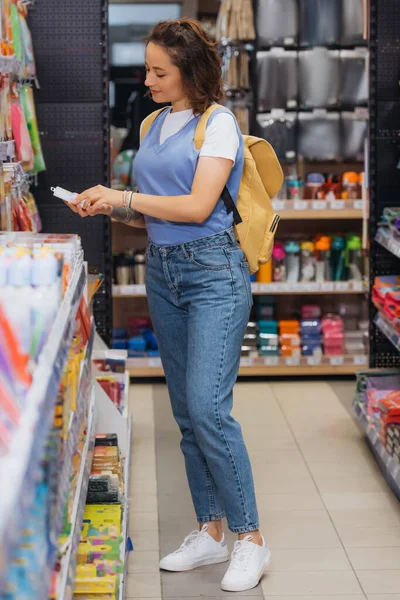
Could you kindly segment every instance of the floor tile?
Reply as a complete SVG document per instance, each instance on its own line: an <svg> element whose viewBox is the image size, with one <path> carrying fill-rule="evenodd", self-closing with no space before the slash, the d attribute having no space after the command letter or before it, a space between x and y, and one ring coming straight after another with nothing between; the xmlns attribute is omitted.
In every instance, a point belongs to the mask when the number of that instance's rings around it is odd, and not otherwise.
<svg viewBox="0 0 400 600"><path fill-rule="evenodd" d="M325 594L329 595L360 594L362 595L362 591L353 571L342 571L292 572L289 577L285 572L268 572L262 581L263 592L266 597L277 595L286 596L301 595L309 597L320 596Z"/></svg>
<svg viewBox="0 0 400 600"><path fill-rule="evenodd" d="M158 513L156 512L138 512L131 509L129 516L129 530L142 531L158 531L159 524Z"/></svg>
<svg viewBox="0 0 400 600"><path fill-rule="evenodd" d="M376 462L372 457L368 458L361 455L357 463L351 462L335 462L327 464L326 462L318 462L318 457L315 457L314 461L308 461L307 465L313 477L318 478L316 477L327 475L334 477L349 476L359 477L360 476L378 476L382 479L382 474Z"/></svg>
<svg viewBox="0 0 400 600"><path fill-rule="evenodd" d="M365 600L365 596L357 594L358 595L324 595L312 595L313 600ZM306 600L309 598L309 594L305 595L290 595L289 597L286 595L278 595L280 596L266 594L264 599L273 600ZM393 600L397 600L397 598L393 598ZM384 600L384 598L381 599Z"/></svg>
<svg viewBox="0 0 400 600"><path fill-rule="evenodd" d="M183 598L214 597L219 599L228 593L221 590L220 585L222 579L227 568L227 562L221 565L208 566L196 569L190 572L182 573L178 573L162 572L162 576L163 598ZM251 597L262 598L262 593L261 586L243 592L235 593L233 597Z"/></svg>
<svg viewBox="0 0 400 600"><path fill-rule="evenodd" d="M156 479L156 467L155 460L153 465L136 464L135 468L131 468L131 478L134 482L139 481L150 479Z"/></svg>
<svg viewBox="0 0 400 600"><path fill-rule="evenodd" d="M400 547L383 547L375 548L347 548L347 554L352 565L355 570L373 570L400 569Z"/></svg>
<svg viewBox="0 0 400 600"><path fill-rule="evenodd" d="M261 516L264 534L271 548L295 549L308 548L331 548L340 547L341 543L326 511L271 511L261 512Z"/></svg>
<svg viewBox="0 0 400 600"><path fill-rule="evenodd" d="M274 548L272 555L272 559L268 571L284 571L288 572L297 571L338 571L351 570L351 566L343 549L339 548L314 549L306 548L292 550L290 549L280 549Z"/></svg>
<svg viewBox="0 0 400 600"><path fill-rule="evenodd" d="M160 560L158 551L132 551L128 556L128 564L127 569L128 573L155 573L159 574L159 562Z"/></svg>
<svg viewBox="0 0 400 600"><path fill-rule="evenodd" d="M129 533L135 551L158 551L159 547L159 539L158 531L149 531L133 530L131 529Z"/></svg>
<svg viewBox="0 0 400 600"><path fill-rule="evenodd" d="M400 503L397 511L386 506L385 510L379 509L361 509L339 510L330 510L329 513L335 525L343 526L368 527L387 527L400 526Z"/></svg>
<svg viewBox="0 0 400 600"><path fill-rule="evenodd" d="M347 510L370 509L376 509L387 510L391 508L392 504L390 497L384 493L336 493L322 493L321 495L325 505L328 510Z"/></svg>
<svg viewBox="0 0 400 600"><path fill-rule="evenodd" d="M310 494L257 494L257 501L260 514L264 510L273 511L302 510L317 510L325 508L320 495L316 490Z"/></svg>
<svg viewBox="0 0 400 600"><path fill-rule="evenodd" d="M400 600L400 594L368 594L367 597L368 600Z"/></svg>
<svg viewBox="0 0 400 600"><path fill-rule="evenodd" d="M400 547L400 527L357 527L346 525L348 526L337 526L336 528L343 544L347 548L356 547L361 548L376 547L374 548L385 547Z"/></svg>
<svg viewBox="0 0 400 600"><path fill-rule="evenodd" d="M161 595L161 585L159 576L151 576L147 573L139 573L135 574L127 574L126 599L135 598L159 598Z"/></svg>
<svg viewBox="0 0 400 600"><path fill-rule="evenodd" d="M131 490L133 495L137 491L141 493L153 494L157 494L157 481L155 477L154 478L150 478L138 480L135 478L131 478Z"/></svg>
<svg viewBox="0 0 400 600"><path fill-rule="evenodd" d="M136 490L132 495L130 503L130 510L136 512L157 512L157 507L158 503L156 494L151 494L143 492Z"/></svg>
<svg viewBox="0 0 400 600"><path fill-rule="evenodd" d="M399 592L400 588L400 568L396 570L377 570L357 571L357 575L366 594L394 594Z"/></svg>
<svg viewBox="0 0 400 600"><path fill-rule="evenodd" d="M328 494L333 493L376 493L385 492L387 489L387 485L383 477L379 478L371 475L363 476L350 475L334 476L328 474L324 475L313 476L315 483L320 493Z"/></svg>
<svg viewBox="0 0 400 600"><path fill-rule="evenodd" d="M267 452L265 449L257 450L248 449L250 458L252 464L259 464L264 465L269 463L285 465L288 464L295 464L295 463L303 465L304 461L297 447L287 448L275 448L269 447Z"/></svg>

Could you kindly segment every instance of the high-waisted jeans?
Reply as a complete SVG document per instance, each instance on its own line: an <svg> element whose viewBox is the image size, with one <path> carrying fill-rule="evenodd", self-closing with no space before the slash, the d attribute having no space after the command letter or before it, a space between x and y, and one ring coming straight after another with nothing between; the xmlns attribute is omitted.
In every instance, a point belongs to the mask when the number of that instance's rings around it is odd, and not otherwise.
<svg viewBox="0 0 400 600"><path fill-rule="evenodd" d="M182 433L181 448L184 455L187 475L198 522L210 522L226 517L231 531L241 533L258 529L259 525L251 466L239 423L232 417L233 389L238 374L241 345L248 321L252 302L248 265L234 235L233 228L217 234L175 246L164 247L156 245L150 240L148 245L146 283L150 312L161 355L174 416Z"/></svg>

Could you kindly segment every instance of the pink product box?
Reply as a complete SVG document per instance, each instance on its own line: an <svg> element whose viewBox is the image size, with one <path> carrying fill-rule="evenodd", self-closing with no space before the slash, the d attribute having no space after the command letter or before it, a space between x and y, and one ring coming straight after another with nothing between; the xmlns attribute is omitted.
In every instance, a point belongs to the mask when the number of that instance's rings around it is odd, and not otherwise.
<svg viewBox="0 0 400 600"><path fill-rule="evenodd" d="M303 319L311 319L320 318L321 316L321 307L317 305L303 305L301 309L302 320Z"/></svg>
<svg viewBox="0 0 400 600"><path fill-rule="evenodd" d="M321 328L324 334L332 331L337 332L343 332L344 328L344 324L342 319L336 315L328 315L322 319Z"/></svg>

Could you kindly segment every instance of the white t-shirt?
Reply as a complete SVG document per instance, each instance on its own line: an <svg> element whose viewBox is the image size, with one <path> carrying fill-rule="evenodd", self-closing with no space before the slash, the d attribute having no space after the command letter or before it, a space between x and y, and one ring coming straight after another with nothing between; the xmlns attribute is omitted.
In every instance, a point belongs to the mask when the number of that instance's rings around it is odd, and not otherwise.
<svg viewBox="0 0 400 600"><path fill-rule="evenodd" d="M233 116L228 113L222 113L216 115L206 129L206 134L204 142L200 152L200 156L215 157L232 160L234 164L239 146L239 138ZM193 111L190 109L173 113L169 111L164 120L160 136L160 143L163 144L167 138L176 133L194 118Z"/></svg>

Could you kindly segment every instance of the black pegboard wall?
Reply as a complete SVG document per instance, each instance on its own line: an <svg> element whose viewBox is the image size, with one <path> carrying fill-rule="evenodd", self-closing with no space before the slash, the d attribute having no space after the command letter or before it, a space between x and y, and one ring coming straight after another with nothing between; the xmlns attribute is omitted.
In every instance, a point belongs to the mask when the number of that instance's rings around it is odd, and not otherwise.
<svg viewBox="0 0 400 600"><path fill-rule="evenodd" d="M378 223L384 208L390 206L399 206L398 191L400 187L400 171L398 167L400 155L400 0L371 0L370 27L370 154L369 168L370 188L370 212L369 231L371 243L370 254L370 267L371 289L376 276L400 274L400 260L374 241ZM389 341L373 323L376 312L374 305L370 301L370 366L375 368L400 367L400 354Z"/></svg>
<svg viewBox="0 0 400 600"><path fill-rule="evenodd" d="M73 213L60 201L54 199L49 187L59 186L78 192L98 184L109 186L110 181L109 168L108 52L108 0L69 0L65 3L58 0L47 0L35 3L30 12L30 25L33 39L40 89L35 92L36 107L39 127L46 164L46 172L39 175L39 183L35 193L43 225L44 231L76 233L81 236L86 259L90 267L104 274L105 282L94 302L94 313L97 329L107 343L111 343L112 331L112 280L111 227L109 218L101 216L83 219Z"/></svg>

